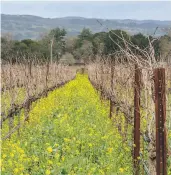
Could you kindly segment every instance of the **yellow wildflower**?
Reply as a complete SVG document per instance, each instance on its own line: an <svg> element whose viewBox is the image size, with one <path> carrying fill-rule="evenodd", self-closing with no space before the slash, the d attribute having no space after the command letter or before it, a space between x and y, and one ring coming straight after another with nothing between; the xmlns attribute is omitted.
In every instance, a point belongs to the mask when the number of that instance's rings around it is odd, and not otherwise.
<svg viewBox="0 0 171 175"><path fill-rule="evenodd" d="M121 168L118 170L122 173L125 171L123 170L125 169Z"/></svg>
<svg viewBox="0 0 171 175"><path fill-rule="evenodd" d="M13 152L12 154L11 152L10 155L13 159L14 155Z"/></svg>
<svg viewBox="0 0 171 175"><path fill-rule="evenodd" d="M138 160L140 160L140 157L137 157Z"/></svg>
<svg viewBox="0 0 171 175"><path fill-rule="evenodd" d="M51 165L54 163L50 160L48 160L48 164Z"/></svg>
<svg viewBox="0 0 171 175"><path fill-rule="evenodd" d="M50 175L51 174L50 170L46 170L46 175Z"/></svg>
<svg viewBox="0 0 171 175"><path fill-rule="evenodd" d="M14 169L14 174L17 174L19 171L19 169L17 168Z"/></svg>
<svg viewBox="0 0 171 175"><path fill-rule="evenodd" d="M49 153L52 153L53 149L52 151L52 147L48 147L47 150Z"/></svg>
<svg viewBox="0 0 171 175"><path fill-rule="evenodd" d="M39 158L38 157L34 157L34 161L37 162L38 162Z"/></svg>
<svg viewBox="0 0 171 175"><path fill-rule="evenodd" d="M90 143L87 145L90 147L92 147L92 144Z"/></svg>
<svg viewBox="0 0 171 175"><path fill-rule="evenodd" d="M2 166L2 172L6 171L5 170L4 166L3 168Z"/></svg>
<svg viewBox="0 0 171 175"><path fill-rule="evenodd" d="M111 154L113 150L113 148L109 148L108 147L107 152Z"/></svg>
<svg viewBox="0 0 171 175"><path fill-rule="evenodd" d="M62 155L62 161L66 160L65 159L64 155L63 157Z"/></svg>
<svg viewBox="0 0 171 175"><path fill-rule="evenodd" d="M64 138L64 142L70 142L70 139L66 138Z"/></svg>
<svg viewBox="0 0 171 175"><path fill-rule="evenodd" d="M2 154L2 158L6 159L4 158L8 157L4 154L3 156Z"/></svg>

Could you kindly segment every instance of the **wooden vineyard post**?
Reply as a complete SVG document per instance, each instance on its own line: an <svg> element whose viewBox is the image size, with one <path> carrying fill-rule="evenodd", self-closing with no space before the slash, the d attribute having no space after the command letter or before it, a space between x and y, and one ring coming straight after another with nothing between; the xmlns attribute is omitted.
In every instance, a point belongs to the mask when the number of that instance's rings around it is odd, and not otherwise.
<svg viewBox="0 0 171 175"><path fill-rule="evenodd" d="M166 130L165 126L166 118L166 104L165 79L165 69L163 68L156 68L154 71L155 93L155 109L156 127L156 167L157 175L167 175L166 154Z"/></svg>
<svg viewBox="0 0 171 175"><path fill-rule="evenodd" d="M12 84L13 80L12 71L12 61L10 58L10 91L8 91L12 93L10 93L11 99L11 105L10 105L12 109L14 102L14 98L13 100L14 96L12 92ZM14 117L15 116L11 115L9 117L9 134L14 126Z"/></svg>
<svg viewBox="0 0 171 175"><path fill-rule="evenodd" d="M100 96L102 102L103 100L103 96L102 89L103 85L102 87L103 79L103 68L102 61L101 59L100 70Z"/></svg>
<svg viewBox="0 0 171 175"><path fill-rule="evenodd" d="M113 85L114 71L114 63L113 65L114 60L112 59L114 59L112 56L111 61L111 93L113 93ZM109 117L112 118L112 115L114 111L114 105L110 97L110 112Z"/></svg>
<svg viewBox="0 0 171 175"><path fill-rule="evenodd" d="M134 165L135 175L138 175L139 173L139 165L140 149L140 90L141 76L141 72L137 65L135 65L135 79L134 96L134 158L133 156L134 160Z"/></svg>
<svg viewBox="0 0 171 175"><path fill-rule="evenodd" d="M114 104L110 98L110 116L109 116L111 119L114 111Z"/></svg>

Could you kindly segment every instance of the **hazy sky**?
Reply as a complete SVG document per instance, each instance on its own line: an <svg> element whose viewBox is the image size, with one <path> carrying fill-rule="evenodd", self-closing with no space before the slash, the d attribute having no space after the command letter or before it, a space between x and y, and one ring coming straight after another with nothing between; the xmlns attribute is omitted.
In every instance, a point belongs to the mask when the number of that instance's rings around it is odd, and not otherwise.
<svg viewBox="0 0 171 175"><path fill-rule="evenodd" d="M146 19L167 20L171 20L171 1L150 2L146 1L142 2L131 2L127 1L123 2L111 1L110 2L104 1L99 2L95 1L89 2L76 2L67 1L69 2L51 1L25 1L27 2L21 1L13 1L9 2L5 1L1 1L1 13L8 14L26 14L52 18L57 17L74 16L78 16L92 18L116 19L141 19L139 20Z"/></svg>

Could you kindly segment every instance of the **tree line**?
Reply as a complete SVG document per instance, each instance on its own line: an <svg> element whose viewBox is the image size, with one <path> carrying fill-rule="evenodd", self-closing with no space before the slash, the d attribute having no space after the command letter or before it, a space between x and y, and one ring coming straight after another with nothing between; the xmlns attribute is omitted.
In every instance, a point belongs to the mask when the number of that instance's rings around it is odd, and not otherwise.
<svg viewBox="0 0 171 175"><path fill-rule="evenodd" d="M126 45L127 46L129 43L129 47L133 53L141 55L141 50L147 50L148 53L149 45L151 43L154 49L155 57L159 59L164 58L168 58L171 54L171 36L170 34L159 37L161 38L156 38L152 36L146 36L140 33L134 35L130 35L126 32L121 30L112 30L108 32L101 32L93 34L88 28L84 28L77 37L68 37L65 29L55 28L48 33L42 36L40 40L25 39L20 41L16 40L12 40L11 35L6 35L1 38L1 57L2 61L7 61L11 60L15 63L17 58L21 62L23 58L27 60L31 58L31 57L35 57L39 60L48 60L55 61L64 60L69 63L72 63L76 60L83 60L85 63L95 58L95 55L107 56L120 51L122 49L127 49Z"/></svg>

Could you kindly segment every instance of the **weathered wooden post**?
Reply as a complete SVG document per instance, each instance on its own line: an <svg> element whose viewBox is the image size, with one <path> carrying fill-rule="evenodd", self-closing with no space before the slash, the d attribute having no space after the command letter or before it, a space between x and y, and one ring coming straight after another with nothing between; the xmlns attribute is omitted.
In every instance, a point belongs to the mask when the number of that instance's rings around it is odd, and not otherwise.
<svg viewBox="0 0 171 175"><path fill-rule="evenodd" d="M140 149L140 92L141 76L141 72L139 68L138 69L138 65L135 65L135 78L134 95L134 158L133 156L134 160L134 169L135 175L138 175L139 173L139 165Z"/></svg>
<svg viewBox="0 0 171 175"><path fill-rule="evenodd" d="M155 92L155 109L156 127L156 167L157 175L165 175L167 174L166 155L167 155L166 151L166 129L165 125L166 119L166 104L165 79L165 69L163 68L156 68L154 71Z"/></svg>
<svg viewBox="0 0 171 175"><path fill-rule="evenodd" d="M110 81L111 87L111 95L113 92L113 85L114 71L114 59L112 56L111 61L111 75L110 79L111 77L111 83ZM110 112L109 117L112 118L112 115L114 111L114 105L110 97Z"/></svg>
<svg viewBox="0 0 171 175"><path fill-rule="evenodd" d="M102 102L105 98L103 97L105 97L103 92L103 88L104 74L104 69L103 71L104 67L103 64L103 60L101 57L100 66L100 89L99 87L100 93L100 98Z"/></svg>

